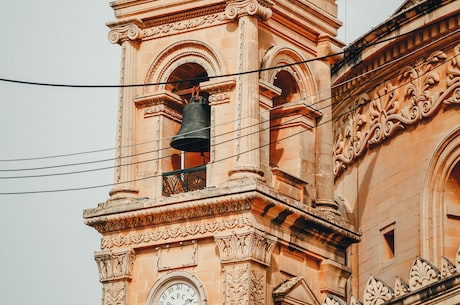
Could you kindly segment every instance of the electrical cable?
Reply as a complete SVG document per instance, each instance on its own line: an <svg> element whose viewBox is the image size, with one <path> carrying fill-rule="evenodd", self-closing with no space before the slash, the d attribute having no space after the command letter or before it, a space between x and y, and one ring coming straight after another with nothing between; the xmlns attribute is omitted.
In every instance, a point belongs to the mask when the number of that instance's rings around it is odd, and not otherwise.
<svg viewBox="0 0 460 305"><path fill-rule="evenodd" d="M319 60L323 60L333 56L339 55L347 53L352 53L356 51L361 51L368 47L408 35L426 27L439 23L451 17L446 17L431 24L426 24L422 27L414 30L381 40L376 41L356 48L347 49L338 53L321 57L298 62L290 63L283 65L248 71L224 75L207 77L206 79L233 76L259 72L281 68ZM35 85L56 87L92 88L99 88L116 87L120 88L125 87L139 87L144 86L168 84L184 82L195 81L202 79L203 78L199 78L162 82L158 83L126 85L91 85L87 87L87 85L73 85L32 82L0 78L0 81L25 84L30 85ZM7 162L24 161L46 159L63 157L87 154L106 151L114 150L117 148L105 148L107 149L102 149L83 152L73 153L51 156L38 157L0 160L0 162ZM358 76L341 83L331 86L331 88L334 88L348 82L361 77L359 74ZM362 74L365 75L384 67L380 66ZM133 144L136 145L141 145L146 143ZM447 36L452 35L451 31ZM390 65L387 62L384 66ZM318 92L313 95L315 95L322 92ZM445 38L446 36L440 37ZM394 61L401 59L399 58Z"/></svg>
<svg viewBox="0 0 460 305"><path fill-rule="evenodd" d="M431 45L436 43L442 39L445 39L459 31L457 30L446 35L425 45L421 48L415 50L375 68L365 72L352 78L337 84L333 85L331 88L337 87L367 75L385 67L393 64L398 61L408 57ZM72 166L83 165L102 162L111 161L115 160L120 158L110 158L112 159L107 159L77 163L32 168L7 169L5 170L0 169L0 172L27 171L28 170L38 170ZM63 157L85 154L114 150L114 148L107 149L102 149L85 152L78 153L74 153L44 157L25 158L17 159L0 160L0 162L11 161L25 161ZM311 94L297 101L305 100L312 97L316 96L321 93L326 91L326 89L321 91ZM152 141L136 144L130 146L135 146L147 144ZM323 101L319 101L309 106L312 106ZM146 153L141 153L132 156L137 156ZM125 156L123 158L132 157L130 156ZM228 124L232 122L223 123L223 124ZM270 109L265 111L270 111L274 109Z"/></svg>
<svg viewBox="0 0 460 305"><path fill-rule="evenodd" d="M37 175L15 176L4 177L0 177L0 179L10 179L27 178L31 178L44 177L65 175L76 174L96 171L109 169L121 166L125 166L134 165L147 162L156 161L161 158L154 158L156 159L150 159L136 162L132 163L118 164L120 165L99 168L74 171L61 173L41 174ZM113 161L113 159L107 159L103 160L88 162L69 164L57 166L51 166L38 168L28 169L26 170L41 169L45 169L55 167L60 167L65 166L76 165L89 164L101 161ZM155 152L159 152L157 151L150 151L133 155L133 156L137 156ZM231 139L223 142L232 141L236 139ZM233 133L235 131L231 131L223 135L225 135L229 133ZM168 158L171 156L163 156L162 158ZM215 143L217 146L224 143ZM293 101L298 104L298 102L303 100ZM250 128L254 126L248 126L244 128ZM15 169L18 171L26 169ZM224 136L219 134L216 138L219 136ZM259 123L265 123L267 121ZM286 104L280 105L285 106ZM324 107L329 107L328 105ZM8 171L7 169L3 171ZM449 61L449 59L445 62ZM350 96L346 98L350 98ZM290 113L286 114L289 115Z"/></svg>
<svg viewBox="0 0 460 305"><path fill-rule="evenodd" d="M112 184L107 184L91 186L71 188L62 189L46 190L31 191L17 192L0 192L0 195L18 195L29 194L48 193L65 192L69 191L86 190L105 187L113 186L140 181L162 176L161 175L155 175L138 178L129 181L110 183ZM305 129L296 133L291 134L283 138L278 139L274 142L270 142L265 144L239 153L244 154L261 148L272 144L276 142L279 142L291 137L299 135L305 132ZM339 115L339 117L343 116L356 110L372 102L378 98L382 97L380 96L375 99L370 99L364 104L357 105L357 106ZM406 83L395 87L391 90L385 93L385 95L389 94L402 87L408 84ZM227 157L212 161L214 162L220 162L234 157L237 155L232 155ZM337 119L337 117L317 124L314 128L330 122ZM455 55L450 58L446 59L444 63L440 64L441 65L446 64L455 58ZM431 71L426 71L416 77L419 78L425 75Z"/></svg>

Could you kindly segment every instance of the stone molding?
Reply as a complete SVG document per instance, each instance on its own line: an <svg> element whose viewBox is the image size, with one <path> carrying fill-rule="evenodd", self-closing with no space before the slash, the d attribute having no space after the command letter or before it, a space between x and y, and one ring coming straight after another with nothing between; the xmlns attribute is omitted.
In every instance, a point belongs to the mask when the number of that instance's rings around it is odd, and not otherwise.
<svg viewBox="0 0 460 305"><path fill-rule="evenodd" d="M269 267L271 258L271 254L276 244L276 239L260 232L256 231L248 231L250 232L234 233L214 237L216 243L219 249L220 258L222 263L226 263L245 260L254 260Z"/></svg>
<svg viewBox="0 0 460 305"><path fill-rule="evenodd" d="M95 252L94 257L98 265L100 281L104 283L105 282L119 280L130 280L135 257L134 251L130 250L118 251L120 252L107 251Z"/></svg>
<svg viewBox="0 0 460 305"><path fill-rule="evenodd" d="M225 18L232 20L246 15L258 17L260 20L265 21L271 18L272 12L271 7L273 6L273 2L270 0L229 0L225 10Z"/></svg>
<svg viewBox="0 0 460 305"><path fill-rule="evenodd" d="M347 166L353 164L356 159L363 156L372 146L377 145L405 130L407 126L416 124L437 114L441 110L453 105L460 105L460 44L453 49L454 54L450 57L443 51L436 51L412 64L401 69L398 78L384 84L371 92L365 93L354 100L346 109L342 109L342 113L335 122L334 134L334 174L338 177ZM441 82L444 77L447 82Z"/></svg>

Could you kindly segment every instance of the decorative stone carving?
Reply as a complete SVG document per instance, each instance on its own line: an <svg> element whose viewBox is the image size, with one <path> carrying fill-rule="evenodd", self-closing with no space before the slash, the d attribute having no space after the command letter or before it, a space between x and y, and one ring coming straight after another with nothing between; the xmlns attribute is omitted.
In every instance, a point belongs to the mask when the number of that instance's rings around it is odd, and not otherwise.
<svg viewBox="0 0 460 305"><path fill-rule="evenodd" d="M242 15L256 16L260 19L264 21L269 19L272 15L272 11L269 7L273 6L273 2L269 0L230 0L225 10L225 14L226 18L231 19L235 19Z"/></svg>
<svg viewBox="0 0 460 305"><path fill-rule="evenodd" d="M108 251L96 252L95 257L99 270L100 281L104 282L122 279L130 279L134 261L135 257L133 250L125 250L127 251L116 252Z"/></svg>
<svg viewBox="0 0 460 305"><path fill-rule="evenodd" d="M441 277L444 278L456 273L457 271L457 270L456 266L452 263L447 258L443 257L441 257L441 264L442 262L441 271Z"/></svg>
<svg viewBox="0 0 460 305"><path fill-rule="evenodd" d="M363 156L369 147L379 144L403 130L409 125L416 124L422 120L434 116L444 106L460 104L460 44L454 48L454 57L447 62L448 55L443 51L437 51L409 66L402 68L398 77L392 80L376 89L362 95L352 103L347 109L343 109L340 117L335 120L334 151L334 174L338 177L346 166L353 163L356 158ZM446 82L441 81L443 72L448 77Z"/></svg>
<svg viewBox="0 0 460 305"><path fill-rule="evenodd" d="M105 283L103 287L103 305L125 305L126 303L126 291L125 286L126 286L125 282L121 281L116 281L118 282L113 282Z"/></svg>
<svg viewBox="0 0 460 305"><path fill-rule="evenodd" d="M114 43L120 44L125 41L130 40L138 40L142 39L142 32L139 26L141 22L136 20L131 20L130 22L122 23L109 24L111 29L108 35L108 39L111 43L116 44Z"/></svg>
<svg viewBox="0 0 460 305"><path fill-rule="evenodd" d="M249 264L245 264L243 265L237 265L232 268L226 268L226 280L225 301L225 305L239 305L248 304L248 296L247 292L248 288L247 284L249 277Z"/></svg>
<svg viewBox="0 0 460 305"><path fill-rule="evenodd" d="M395 293L395 297L398 297L410 291L409 285L401 278L398 276L397 275L395 283L395 287L394 291Z"/></svg>
<svg viewBox="0 0 460 305"><path fill-rule="evenodd" d="M134 232L127 234L119 234L121 235L103 237L101 243L101 249L110 249L116 247L121 247L134 245L139 246L145 246L156 243L159 241L165 241L180 236L191 238L199 235L210 234L221 231L242 228L247 226L251 223L247 217L236 217L232 218L228 218L224 220L218 220L206 223L197 224L193 224L185 226L181 226L177 225L169 227L163 227L142 232Z"/></svg>
<svg viewBox="0 0 460 305"><path fill-rule="evenodd" d="M323 300L321 304L322 305L346 305L345 301L344 301L336 296L331 294L326 294L326 295Z"/></svg>
<svg viewBox="0 0 460 305"><path fill-rule="evenodd" d="M350 299L350 305L362 305L362 303L356 296L352 295Z"/></svg>
<svg viewBox="0 0 460 305"><path fill-rule="evenodd" d="M276 244L276 240L258 232L243 232L245 233L234 234L223 236L215 236L215 240L219 248L220 258L223 263L252 259L266 265L270 265L271 254Z"/></svg>
<svg viewBox="0 0 460 305"><path fill-rule="evenodd" d="M433 264L426 260L418 256L414 261L411 267L410 271L409 286L411 290L414 290L429 284L435 282L441 278L440 272Z"/></svg>
<svg viewBox="0 0 460 305"><path fill-rule="evenodd" d="M249 298L249 304L254 305L264 305L265 303L265 271L256 269L252 269L251 272L251 279L250 277L251 286Z"/></svg>
<svg viewBox="0 0 460 305"><path fill-rule="evenodd" d="M394 295L392 288L388 284L383 281L371 276L368 281L366 285L363 298L364 298L364 305L378 305L383 303L392 299Z"/></svg>

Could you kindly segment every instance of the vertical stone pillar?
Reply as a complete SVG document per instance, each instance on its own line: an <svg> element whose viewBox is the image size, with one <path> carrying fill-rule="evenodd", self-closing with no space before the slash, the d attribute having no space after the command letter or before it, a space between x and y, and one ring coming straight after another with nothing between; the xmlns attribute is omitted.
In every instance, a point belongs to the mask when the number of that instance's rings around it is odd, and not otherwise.
<svg viewBox="0 0 460 305"><path fill-rule="evenodd" d="M322 113L322 118L318 121L316 129L316 168L315 177L317 193L316 205L318 209L333 213L338 215L338 207L334 199L333 143L333 133L331 95L331 62L325 59L316 61L315 66L319 95L319 101L316 106ZM332 45L328 37L320 37L318 44L318 51L320 57L331 55Z"/></svg>
<svg viewBox="0 0 460 305"><path fill-rule="evenodd" d="M267 276L266 271L266 267L270 265L271 254L276 244L276 240L256 231L248 231L250 232L234 233L223 236L216 236L215 239L219 249L220 259L223 266L225 281L225 290L223 298L223 305L264 305L268 303L266 299L266 281Z"/></svg>
<svg viewBox="0 0 460 305"><path fill-rule="evenodd" d="M126 295L127 285L131 278L131 273L135 257L133 250L127 250L115 253L110 251L95 252L95 257L99 270L100 281L103 283L103 305L127 305Z"/></svg>
<svg viewBox="0 0 460 305"><path fill-rule="evenodd" d="M236 119L235 133L236 151L236 161L234 166L230 173L231 178L237 178L250 176L254 176L259 179L263 174L260 168L260 137L259 133L260 129L259 123L260 119L259 100L259 72L246 73L250 71L257 71L259 67L258 42L258 19L267 20L271 15L271 10L272 2L267 0L246 0L240 1L237 0L233 1L229 1L225 11L226 18L233 19L238 18L238 62L237 72L242 73L237 77L236 92L236 109L235 113Z"/></svg>
<svg viewBox="0 0 460 305"><path fill-rule="evenodd" d="M138 193L135 183L135 165L134 155L135 153L135 141L134 136L135 132L135 106L134 101L135 91L135 87L120 87L116 146L117 144L114 183L114 187L109 194L113 198L120 198L133 196ZM124 24L120 24L116 23L111 26L109 37L110 42L117 43L122 45L122 54L120 79L120 85L131 85L136 83L135 70L132 68L136 66L136 47L142 34L140 29L135 22L131 22Z"/></svg>

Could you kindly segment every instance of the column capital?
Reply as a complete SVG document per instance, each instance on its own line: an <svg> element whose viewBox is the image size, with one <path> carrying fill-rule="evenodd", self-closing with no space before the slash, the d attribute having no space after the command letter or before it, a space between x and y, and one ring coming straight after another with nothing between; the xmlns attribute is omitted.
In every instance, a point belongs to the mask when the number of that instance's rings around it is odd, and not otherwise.
<svg viewBox="0 0 460 305"><path fill-rule="evenodd" d="M270 264L271 254L276 244L276 239L261 232L255 231L251 231L247 232L235 233L234 232L228 235L220 236L215 236L215 240L218 247L221 260L222 263L227 263L240 261L253 260L267 266Z"/></svg>
<svg viewBox="0 0 460 305"><path fill-rule="evenodd" d="M143 32L141 28L142 24L141 20L133 19L128 20L123 20L112 22L106 25L111 29L108 35L108 39L111 43L116 44L121 44L125 41L129 41L140 40L143 36Z"/></svg>
<svg viewBox="0 0 460 305"><path fill-rule="evenodd" d="M273 2L270 0L228 0L227 5L225 9L225 17L229 19L235 19L245 15L254 16L258 17L260 20L265 21L271 17L272 13L271 7L273 6Z"/></svg>
<svg viewBox="0 0 460 305"><path fill-rule="evenodd" d="M135 256L134 252L130 249L118 252L107 251L95 252L94 257L97 263L99 270L100 281L103 283L111 281L122 280L130 280Z"/></svg>

